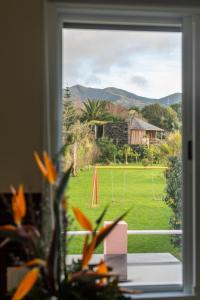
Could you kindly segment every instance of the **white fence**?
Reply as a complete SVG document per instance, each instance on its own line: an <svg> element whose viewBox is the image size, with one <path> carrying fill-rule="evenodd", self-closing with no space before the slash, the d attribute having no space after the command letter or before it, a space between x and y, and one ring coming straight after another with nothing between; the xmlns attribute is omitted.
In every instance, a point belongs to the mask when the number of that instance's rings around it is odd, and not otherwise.
<svg viewBox="0 0 200 300"><path fill-rule="evenodd" d="M182 230L128 230L127 233L129 235L182 235ZM83 236L88 234L92 234L92 232L90 231L69 231L66 233L70 236Z"/></svg>

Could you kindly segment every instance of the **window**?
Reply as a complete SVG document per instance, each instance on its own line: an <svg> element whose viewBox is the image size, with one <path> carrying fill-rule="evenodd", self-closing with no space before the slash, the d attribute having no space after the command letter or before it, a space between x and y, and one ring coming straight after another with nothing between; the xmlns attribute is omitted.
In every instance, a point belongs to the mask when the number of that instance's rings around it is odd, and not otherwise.
<svg viewBox="0 0 200 300"><path fill-rule="evenodd" d="M198 124L200 107L197 101L200 92L198 86L199 59L198 54L200 46L198 35L200 28L198 17L194 17L195 11L184 9L168 8L168 14L159 7L155 10L150 7L131 7L127 10L125 7L115 8L92 6L86 6L79 7L71 5L64 5L48 4L48 16L47 29L48 35L47 48L49 56L47 64L49 72L47 78L48 88L47 113L47 124L49 141L48 145L54 153L61 144L61 124L60 119L62 104L62 54L62 28L66 23L70 26L76 28L83 26L89 28L96 27L106 29L111 29L116 28L124 30L151 30L174 31L181 30L183 35L183 143L183 229L184 233L183 240L183 289L176 292L173 286L164 286L159 289L164 293L158 295L160 299L164 299L167 295L173 297L186 295L188 299L192 299L198 291L198 286L199 270L197 265L199 254L195 251L198 247L199 241L196 239L199 228L195 218L197 213L199 204L195 200L199 194L198 187L194 184L197 182L200 175L197 167L199 163L197 155L200 151L198 143L195 143L199 128ZM156 286L152 286L148 291L154 292L157 290ZM144 297L151 297L147 293Z"/></svg>

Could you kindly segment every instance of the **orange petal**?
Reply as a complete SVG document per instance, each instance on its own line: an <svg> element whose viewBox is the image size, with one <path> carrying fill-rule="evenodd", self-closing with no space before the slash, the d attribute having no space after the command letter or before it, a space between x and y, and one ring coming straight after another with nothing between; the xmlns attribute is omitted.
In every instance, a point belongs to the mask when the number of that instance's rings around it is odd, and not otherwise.
<svg viewBox="0 0 200 300"><path fill-rule="evenodd" d="M34 156L38 166L40 170L45 177L47 177L47 170L43 163L42 162L37 152L34 152Z"/></svg>
<svg viewBox="0 0 200 300"><path fill-rule="evenodd" d="M80 225L85 229L91 231L93 230L93 226L89 219L81 212L79 208L75 207L73 207L73 211L76 218Z"/></svg>
<svg viewBox="0 0 200 300"><path fill-rule="evenodd" d="M20 300L24 298L29 292L32 288L36 282L39 276L40 269L38 268L33 268L32 270L28 272L22 280L17 289L13 297L12 296L12 300Z"/></svg>
<svg viewBox="0 0 200 300"><path fill-rule="evenodd" d="M53 166L52 160L51 160L46 152L44 152L44 160L47 172L47 177L50 183L53 184L55 183L57 176L56 170L54 164Z"/></svg>
<svg viewBox="0 0 200 300"><path fill-rule="evenodd" d="M22 220L26 213L26 205L24 193L24 189L23 185L20 185L18 191L13 194L12 201L12 208L14 221L16 225L20 225Z"/></svg>
<svg viewBox="0 0 200 300"><path fill-rule="evenodd" d="M19 186L18 197L18 201L20 209L21 217L23 218L25 216L26 212L26 203L24 193L24 189L23 185L21 185Z"/></svg>
<svg viewBox="0 0 200 300"><path fill-rule="evenodd" d="M105 262L103 261L101 261L98 266L96 272L96 273L101 274L107 274L108 272L108 268Z"/></svg>
<svg viewBox="0 0 200 300"><path fill-rule="evenodd" d="M21 216L19 206L17 200L17 195L14 195L12 198L12 206L13 218L16 225L20 225L21 223Z"/></svg>
<svg viewBox="0 0 200 300"><path fill-rule="evenodd" d="M19 268L26 266L28 267L37 266L43 266L45 267L46 265L46 261L41 259L33 259L29 261L20 266Z"/></svg>
<svg viewBox="0 0 200 300"><path fill-rule="evenodd" d="M7 230L5 231L9 230L7 231L12 231L16 230L16 227L12 225L9 224L7 225L0 226L0 231L2 231Z"/></svg>
<svg viewBox="0 0 200 300"><path fill-rule="evenodd" d="M96 234L93 238L92 242L91 242L87 248L87 252L86 250L85 253L83 256L82 263L82 267L83 269L87 268L89 262L92 256L95 249L97 237Z"/></svg>

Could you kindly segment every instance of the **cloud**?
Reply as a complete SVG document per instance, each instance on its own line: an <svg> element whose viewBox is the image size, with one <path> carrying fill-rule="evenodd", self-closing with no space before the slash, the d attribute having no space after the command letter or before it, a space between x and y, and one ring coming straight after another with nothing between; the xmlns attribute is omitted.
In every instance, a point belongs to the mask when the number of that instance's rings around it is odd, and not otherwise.
<svg viewBox="0 0 200 300"><path fill-rule="evenodd" d="M143 76L138 75L134 75L133 77L132 75L131 81L135 84L142 87L147 87L148 85L148 80Z"/></svg>
<svg viewBox="0 0 200 300"><path fill-rule="evenodd" d="M79 84L97 87L115 86L128 89L131 85L132 89L147 91L152 94L156 92L151 89L151 85L155 87L156 83L154 78L168 78L168 82L163 83L162 86L169 86L169 90L174 77L181 76L181 34L177 33L118 31L71 29L63 29L63 85L70 85ZM177 91L182 87L177 83ZM161 88L158 85L156 93L158 92ZM170 76L163 74L167 73L171 72ZM152 77L152 71L156 75ZM180 80L175 80L176 83Z"/></svg>

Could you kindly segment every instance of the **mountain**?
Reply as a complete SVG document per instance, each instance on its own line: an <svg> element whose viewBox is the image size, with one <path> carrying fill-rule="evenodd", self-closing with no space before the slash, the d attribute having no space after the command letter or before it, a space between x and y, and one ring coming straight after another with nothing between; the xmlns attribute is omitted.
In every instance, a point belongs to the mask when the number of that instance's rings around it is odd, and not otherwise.
<svg viewBox="0 0 200 300"><path fill-rule="evenodd" d="M93 99L108 100L116 104L119 104L128 108L132 106L137 106L141 108L147 105L155 103L158 103L165 106L169 106L170 105L181 101L181 98L182 94L180 93L175 93L159 99L154 99L140 96L125 90L120 89L113 87L109 87L102 89L87 87L79 85L75 85L71 87L70 88L71 100L77 102L82 102L86 99L88 98Z"/></svg>

